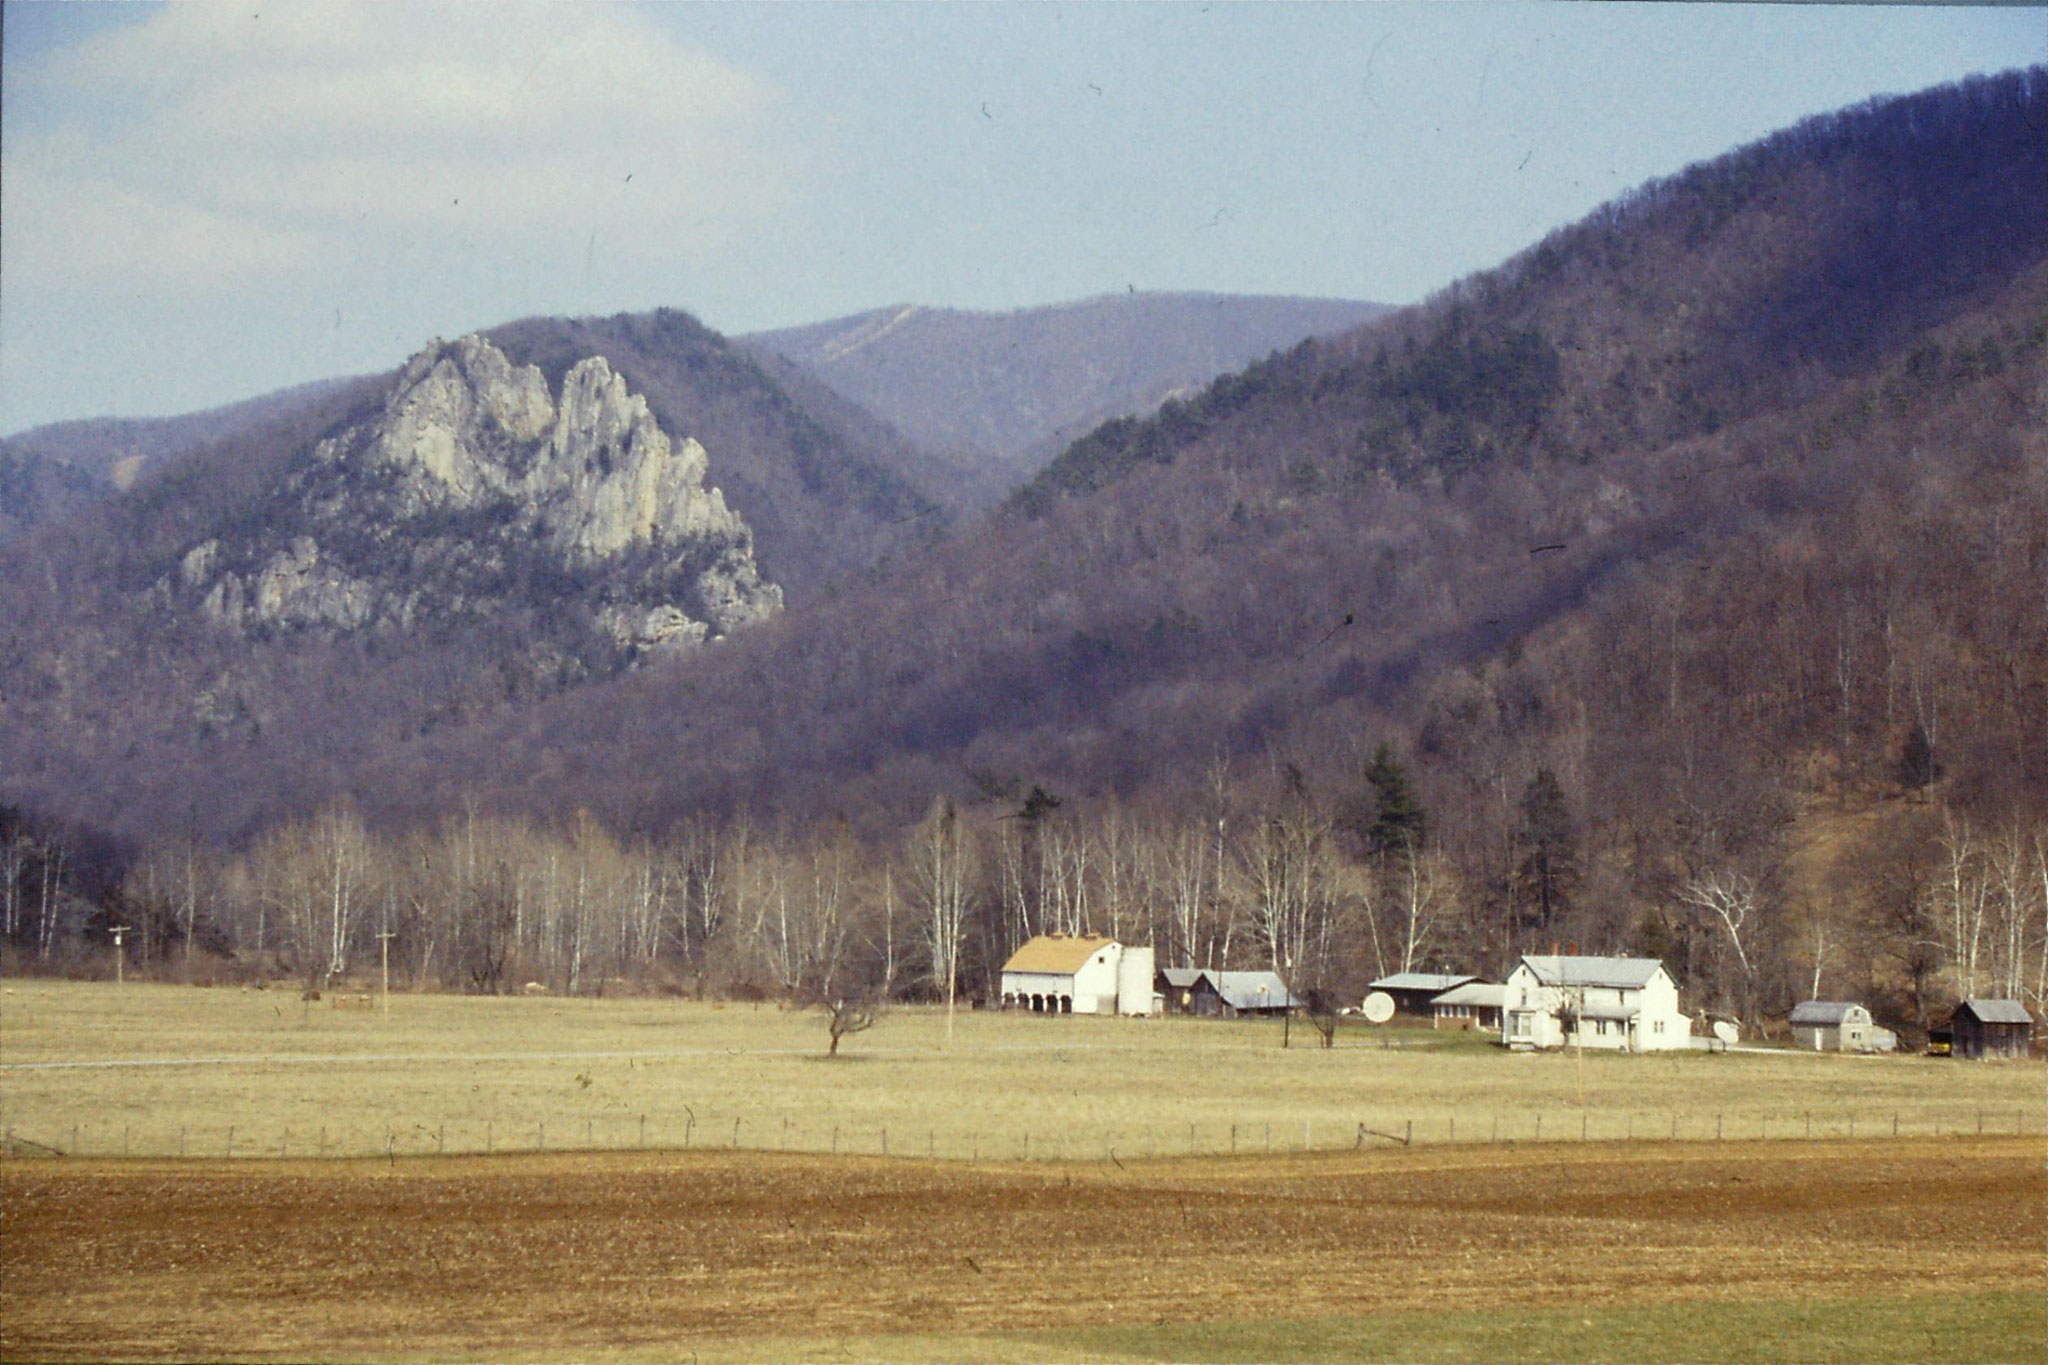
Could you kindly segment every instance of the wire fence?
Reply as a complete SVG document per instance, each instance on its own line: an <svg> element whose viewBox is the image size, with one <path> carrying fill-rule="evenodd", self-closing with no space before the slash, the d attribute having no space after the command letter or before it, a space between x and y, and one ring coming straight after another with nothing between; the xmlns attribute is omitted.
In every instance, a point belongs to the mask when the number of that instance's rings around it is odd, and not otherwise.
<svg viewBox="0 0 2048 1365"><path fill-rule="evenodd" d="M686 1107L680 1111L527 1115L460 1119L361 1119L295 1126L262 1117L204 1124L70 1122L11 1112L5 1124L0 1156L113 1159L385 1159L549 1152L734 1151L1002 1162L1121 1161L1185 1157L1230 1157L1493 1144L1831 1140L2048 1133L2048 1116L2023 1109L1827 1110L1652 1113L1581 1109L1406 1115L1390 1112L1231 1121L1208 1117L1167 1125L881 1123L868 1116L836 1120Z"/></svg>

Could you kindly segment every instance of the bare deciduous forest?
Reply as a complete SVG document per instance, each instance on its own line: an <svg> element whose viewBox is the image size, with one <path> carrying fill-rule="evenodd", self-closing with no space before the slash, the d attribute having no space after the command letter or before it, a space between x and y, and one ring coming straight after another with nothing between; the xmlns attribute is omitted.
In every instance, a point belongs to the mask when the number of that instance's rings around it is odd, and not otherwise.
<svg viewBox="0 0 2048 1365"><path fill-rule="evenodd" d="M106 929L134 925L131 963L164 976L364 971L390 931L394 975L418 987L810 995L858 986L901 996L984 995L1009 949L1031 932L1089 930L1158 946L1162 962L1281 968L1299 989L1348 992L1409 966L1491 973L1554 945L1664 957L1691 1009L1763 1022L1804 998L1862 998L1910 1036L1960 995L2048 995L2048 71L2039 68L1844 111L1647 187L1422 306L1275 357L1143 420L1113 421L1073 445L993 517L954 526L870 445L836 445L768 388L724 424L791 432L781 473L755 473L753 518L781 481L810 500L765 517L786 534L858 513L787 615L688 659L609 677L510 671L551 630L544 598L526 616L417 635L227 640L153 610L147 592L177 545L255 505L277 470L362 398L352 390L167 470L117 504L4 546L4 933L11 966L107 971ZM518 335L539 360L590 339L531 323ZM606 336L656 355L665 332L619 324Z"/></svg>

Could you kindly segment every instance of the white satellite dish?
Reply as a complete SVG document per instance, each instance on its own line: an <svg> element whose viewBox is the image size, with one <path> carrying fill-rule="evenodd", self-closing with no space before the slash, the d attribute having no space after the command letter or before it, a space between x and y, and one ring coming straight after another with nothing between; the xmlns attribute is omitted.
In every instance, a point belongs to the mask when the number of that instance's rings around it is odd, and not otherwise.
<svg viewBox="0 0 2048 1365"><path fill-rule="evenodd" d="M1712 1030L1716 1038L1725 1044L1733 1044L1738 1041L1739 1035L1738 1027L1734 1023L1727 1020L1716 1020L1712 1025Z"/></svg>
<svg viewBox="0 0 2048 1365"><path fill-rule="evenodd" d="M1393 1017L1396 1008L1394 999L1383 991L1373 991L1364 998L1363 1005L1363 1014L1368 1021L1374 1024L1382 1024L1387 1022Z"/></svg>

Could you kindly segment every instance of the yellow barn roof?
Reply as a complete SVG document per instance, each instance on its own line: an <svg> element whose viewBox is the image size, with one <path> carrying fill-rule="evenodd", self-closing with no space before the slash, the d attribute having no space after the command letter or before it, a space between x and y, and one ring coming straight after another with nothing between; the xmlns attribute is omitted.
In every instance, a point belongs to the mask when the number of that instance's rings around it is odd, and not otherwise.
<svg viewBox="0 0 2048 1365"><path fill-rule="evenodd" d="M1003 966L1003 971L1014 972L1071 974L1079 971L1098 950L1116 944L1114 939L1088 936L1041 936L1033 938L1021 946Z"/></svg>

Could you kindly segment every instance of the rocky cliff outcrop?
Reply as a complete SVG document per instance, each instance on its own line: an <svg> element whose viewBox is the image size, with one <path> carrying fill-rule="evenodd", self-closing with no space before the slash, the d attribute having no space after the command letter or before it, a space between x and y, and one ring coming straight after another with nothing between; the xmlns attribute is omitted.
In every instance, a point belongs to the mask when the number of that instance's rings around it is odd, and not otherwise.
<svg viewBox="0 0 2048 1365"><path fill-rule="evenodd" d="M689 647L781 610L781 590L759 574L748 526L706 482L707 453L694 439L672 439L602 357L585 358L567 371L556 396L539 368L516 366L490 342L471 336L426 350L406 365L381 407L314 444L262 511L188 548L159 590L235 631L402 629L518 611L550 623L545 635L586 635L630 658L648 651Z"/></svg>

